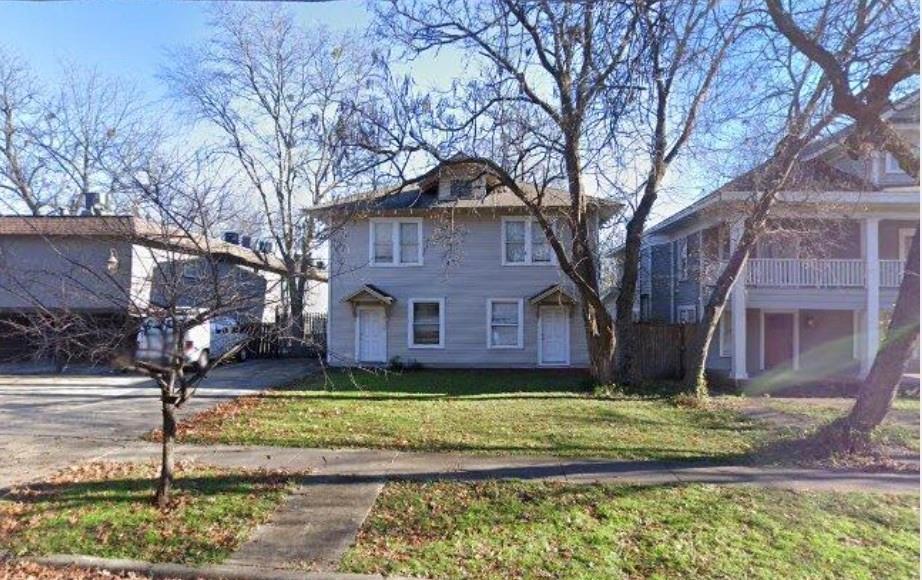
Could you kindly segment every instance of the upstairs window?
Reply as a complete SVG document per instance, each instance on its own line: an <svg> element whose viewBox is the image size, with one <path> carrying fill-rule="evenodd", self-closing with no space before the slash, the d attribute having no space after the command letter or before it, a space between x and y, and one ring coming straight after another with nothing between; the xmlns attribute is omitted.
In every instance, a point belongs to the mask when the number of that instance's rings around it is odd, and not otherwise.
<svg viewBox="0 0 922 580"><path fill-rule="evenodd" d="M373 265L384 266L413 266L422 264L422 221L418 219L392 220L375 219L371 221L370 260Z"/></svg>
<svg viewBox="0 0 922 580"><path fill-rule="evenodd" d="M542 265L554 263L553 253L544 232L539 224L533 218L504 218L502 222L502 239L503 243L502 256L504 265Z"/></svg>

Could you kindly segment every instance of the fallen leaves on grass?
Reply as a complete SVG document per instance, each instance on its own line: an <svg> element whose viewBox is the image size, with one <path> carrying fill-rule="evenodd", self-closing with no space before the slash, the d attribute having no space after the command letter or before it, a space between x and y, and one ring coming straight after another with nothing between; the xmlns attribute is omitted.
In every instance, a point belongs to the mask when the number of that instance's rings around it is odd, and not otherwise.
<svg viewBox="0 0 922 580"><path fill-rule="evenodd" d="M20 556L61 553L192 563L219 561L245 541L251 529L267 520L296 480L304 474L280 470L219 468L184 462L177 462L175 487L168 508L161 510L152 501L159 466L155 463L123 463L98 461L75 466L59 471L44 481L11 489L0 502L0 546Z"/></svg>
<svg viewBox="0 0 922 580"><path fill-rule="evenodd" d="M222 423L226 421L237 421L244 420L247 413L259 405L265 394L242 396L219 404L196 414L192 417L181 421L177 425L177 440L182 440L187 437L191 437L215 439L220 434ZM157 428L148 433L145 439L156 442L162 442L162 429Z"/></svg>
<svg viewBox="0 0 922 580"><path fill-rule="evenodd" d="M119 573L98 569L84 568L75 566L55 567L24 560L0 562L0 578L7 580L105 580L120 579L135 580L149 577L130 572L126 573Z"/></svg>

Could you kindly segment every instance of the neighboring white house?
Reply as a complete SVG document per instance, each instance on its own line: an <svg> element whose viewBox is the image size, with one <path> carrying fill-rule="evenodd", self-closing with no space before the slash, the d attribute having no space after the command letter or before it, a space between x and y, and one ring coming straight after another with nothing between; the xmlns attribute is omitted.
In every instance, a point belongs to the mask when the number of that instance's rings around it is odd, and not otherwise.
<svg viewBox="0 0 922 580"><path fill-rule="evenodd" d="M709 356L708 368L736 380L745 380L773 370L809 380L861 376L868 373L897 294L911 237L919 223L920 185L901 171L890 155L880 154L859 161L850 157L842 144L851 129L847 128L806 150L771 214L770 232L762 236L732 291ZM712 285L742 231L742 224L757 174L756 170L737 178L648 230L643 243L635 316L640 320L678 323L698 321ZM886 115L896 128L919 148L919 99L917 94L900 102Z"/></svg>
<svg viewBox="0 0 922 580"><path fill-rule="evenodd" d="M158 295L158 272L167 267L181 269L181 283L184 287L180 300L194 307L198 298L215 290L202 281L202 248L208 248L211 263L216 265L222 284L234 289L244 298L236 300L234 314L243 319L261 322L274 322L285 307L284 265L278 258L219 240L193 240L183 235L166 235L163 228L131 216L90 216L0 216L0 343L0 357L28 355L28 345L8 338L3 341L4 320L12 322L44 310L76 313L109 322L117 329L129 318L141 316Z"/></svg>
<svg viewBox="0 0 922 580"><path fill-rule="evenodd" d="M331 365L382 364L394 358L442 367L588 367L584 328L575 292L560 269L542 231L533 222L520 200L475 166L454 164L433 168L411 188L392 194L365 194L311 210L334 226L329 255L328 361ZM596 238L599 225L613 215L618 205L591 198L587 202ZM541 203L549 213L565 211L570 197L558 190L549 190Z"/></svg>

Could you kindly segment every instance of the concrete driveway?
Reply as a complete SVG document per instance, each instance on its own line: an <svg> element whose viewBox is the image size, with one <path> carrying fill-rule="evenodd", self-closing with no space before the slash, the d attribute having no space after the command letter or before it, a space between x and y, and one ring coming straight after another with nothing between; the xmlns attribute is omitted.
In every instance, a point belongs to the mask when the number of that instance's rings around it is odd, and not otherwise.
<svg viewBox="0 0 922 580"><path fill-rule="evenodd" d="M64 375L0 375L0 488L42 476L69 463L103 455L127 446L135 446L141 435L160 425L159 392L152 382L136 376L118 375L92 376ZM311 373L317 367L313 361L304 359L258 360L219 367L202 383L193 399L180 411L180 418L199 412L230 398L287 383Z"/></svg>

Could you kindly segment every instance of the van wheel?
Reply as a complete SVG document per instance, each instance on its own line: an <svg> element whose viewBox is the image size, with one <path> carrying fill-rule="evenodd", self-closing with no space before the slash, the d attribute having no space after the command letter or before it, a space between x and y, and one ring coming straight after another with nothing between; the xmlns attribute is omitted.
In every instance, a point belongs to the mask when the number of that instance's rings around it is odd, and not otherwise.
<svg viewBox="0 0 922 580"><path fill-rule="evenodd" d="M202 350L197 360L196 365L200 371L205 369L209 363L209 350Z"/></svg>

